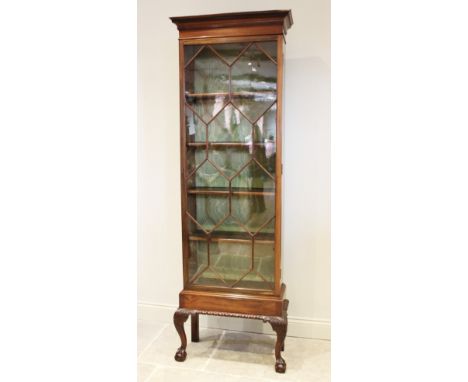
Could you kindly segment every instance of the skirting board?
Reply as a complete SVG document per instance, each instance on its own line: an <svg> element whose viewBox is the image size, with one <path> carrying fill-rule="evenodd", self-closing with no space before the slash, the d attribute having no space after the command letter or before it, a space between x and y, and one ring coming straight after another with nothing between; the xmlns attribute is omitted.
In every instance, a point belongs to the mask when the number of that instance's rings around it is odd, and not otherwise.
<svg viewBox="0 0 468 382"><path fill-rule="evenodd" d="M201 327L229 330L251 332L267 334L274 334L271 328L271 326L260 321L235 318L208 316L201 315L199 320ZM296 317L288 315L288 331L287 335L291 337L298 337L316 339L330 340L330 321ZM145 321L155 321L172 323L173 315L178 306L146 303L138 303L138 319ZM186 324L187 328L191 324L189 319Z"/></svg>

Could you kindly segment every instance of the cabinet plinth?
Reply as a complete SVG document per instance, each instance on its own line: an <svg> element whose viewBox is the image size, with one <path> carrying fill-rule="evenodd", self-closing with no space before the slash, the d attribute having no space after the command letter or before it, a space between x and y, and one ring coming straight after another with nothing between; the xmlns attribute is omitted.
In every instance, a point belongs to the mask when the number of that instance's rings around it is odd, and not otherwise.
<svg viewBox="0 0 468 382"><path fill-rule="evenodd" d="M174 316L174 323L182 342L175 357L178 362L186 359L186 338L183 326L189 315L192 315L192 341L199 341L198 314L224 315L243 318L261 319L270 323L277 334L277 343L275 351L277 372L286 372L286 363L281 356L287 329L287 312L288 302L285 298L285 287L281 279L282 107L283 85L283 54L284 36L292 24L291 11L264 11L170 18L179 29L180 129L183 272L184 287L179 296L179 308Z"/></svg>

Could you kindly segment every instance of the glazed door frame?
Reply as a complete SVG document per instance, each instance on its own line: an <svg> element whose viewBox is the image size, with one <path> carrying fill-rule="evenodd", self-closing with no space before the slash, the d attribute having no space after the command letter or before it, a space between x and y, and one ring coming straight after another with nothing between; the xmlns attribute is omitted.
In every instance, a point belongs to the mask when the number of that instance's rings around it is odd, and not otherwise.
<svg viewBox="0 0 468 382"><path fill-rule="evenodd" d="M180 98L180 138L181 204L183 259L184 290L197 290L219 292L257 294L280 296L281 292L281 226L282 184L282 109L283 87L283 34L269 35L225 37L179 39L179 76ZM188 45L203 45L207 44L264 42L265 41L276 41L277 47L277 56L276 60L277 66L276 111L276 149L275 172L275 212L274 219L275 223L274 244L274 286L273 290L252 289L236 287L221 287L189 284L189 239L188 218L186 213L188 206L188 193L186 165L187 161L187 143L185 109L186 100L185 95L185 66L184 47Z"/></svg>

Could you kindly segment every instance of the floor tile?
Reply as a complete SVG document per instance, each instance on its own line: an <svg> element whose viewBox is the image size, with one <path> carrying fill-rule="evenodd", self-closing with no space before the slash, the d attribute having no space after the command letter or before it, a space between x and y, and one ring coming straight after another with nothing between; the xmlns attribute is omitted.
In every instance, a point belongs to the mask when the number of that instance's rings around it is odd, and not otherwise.
<svg viewBox="0 0 468 382"><path fill-rule="evenodd" d="M199 382L268 382L267 380L247 377L234 376L227 374L220 374L204 371L185 369L181 369L169 367L161 367L155 372L147 382L178 382L182 381Z"/></svg>
<svg viewBox="0 0 468 382"><path fill-rule="evenodd" d="M286 375L275 373L274 366L275 361L274 348L276 337L267 335L235 332L226 332L212 357L207 364L205 370L220 373L226 373L265 379L274 381L281 380L316 382L329 382L330 352L330 343L326 341L313 340L296 338L286 338L286 351L282 353L287 365Z"/></svg>
<svg viewBox="0 0 468 382"><path fill-rule="evenodd" d="M257 378L264 377L266 368L274 368L274 361L273 350L275 341L273 336L250 334L252 333L230 332L226 331L215 352L207 364L206 369L218 373L226 372L237 375L255 377Z"/></svg>
<svg viewBox="0 0 468 382"><path fill-rule="evenodd" d="M286 346L284 358L286 359L288 366L289 377L293 377L299 380L314 382L330 381L330 358L331 346L330 341L306 339L300 338L287 338L288 342Z"/></svg>
<svg viewBox="0 0 468 382"><path fill-rule="evenodd" d="M207 362L209 358L213 353L222 334L222 330L212 329L206 329L200 328L200 342L194 344L190 340L190 332L186 331L188 340L187 353L187 359L183 362L176 362L174 358L175 353L180 344L180 337L175 329L172 325L165 328L161 333L157 339L152 342L150 346L145 349L139 357L139 362L168 366L180 368L202 369Z"/></svg>
<svg viewBox="0 0 468 382"><path fill-rule="evenodd" d="M138 355L140 355L143 350L152 342L161 331L164 328L169 325L163 323L143 321L138 321L137 336L137 347Z"/></svg>
<svg viewBox="0 0 468 382"><path fill-rule="evenodd" d="M145 382L146 380L157 367L156 365L144 364L139 363L138 365L137 374L138 376L137 381L140 382Z"/></svg>
<svg viewBox="0 0 468 382"><path fill-rule="evenodd" d="M203 381L242 382L265 382L269 381L296 382L328 382L330 378L330 341L287 337L283 356L287 364L286 374L275 373L274 366L275 361L274 352L276 337L269 335L200 328L200 343L194 343L190 342L190 325L185 325L188 340L187 351L187 359L183 362L175 362L174 357L175 351L180 345L180 339L173 325L160 323L139 321L138 335L139 363L139 382L144 382L150 377L147 382L180 380L185 377L191 381Z"/></svg>

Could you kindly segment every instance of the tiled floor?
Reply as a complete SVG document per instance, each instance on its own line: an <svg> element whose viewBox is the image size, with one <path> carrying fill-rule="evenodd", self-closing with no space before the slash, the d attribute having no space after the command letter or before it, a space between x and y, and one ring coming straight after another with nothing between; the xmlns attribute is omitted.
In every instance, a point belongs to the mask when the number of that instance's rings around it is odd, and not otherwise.
<svg viewBox="0 0 468 382"><path fill-rule="evenodd" d="M184 362L175 362L174 357L175 352L180 343L179 337L173 326L165 323L139 321L138 332L138 382L167 382L187 380L193 382L258 382L262 381L309 382L328 382L330 378L330 341L286 337L284 357L287 364L287 370L285 374L279 374L274 371L274 351L275 337L268 335L200 328L200 342L194 344L190 340L190 326L186 322L185 329L188 337L187 358Z"/></svg>

